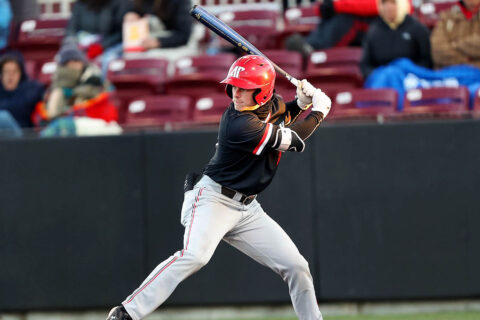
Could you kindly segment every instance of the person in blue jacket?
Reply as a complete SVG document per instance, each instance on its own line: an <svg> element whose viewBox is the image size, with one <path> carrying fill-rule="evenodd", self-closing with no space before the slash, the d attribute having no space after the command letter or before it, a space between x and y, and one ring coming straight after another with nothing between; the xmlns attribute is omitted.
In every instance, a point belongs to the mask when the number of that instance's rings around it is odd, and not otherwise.
<svg viewBox="0 0 480 320"><path fill-rule="evenodd" d="M12 12L9 0L0 0L0 50L2 50L6 48L8 44L9 33L11 24L12 16Z"/></svg>
<svg viewBox="0 0 480 320"><path fill-rule="evenodd" d="M34 80L29 79L25 71L23 56L17 51L7 53L0 58L0 74L1 78L0 87L0 128L6 129L25 128L32 127L31 115L37 103L42 100L44 92L44 86Z"/></svg>

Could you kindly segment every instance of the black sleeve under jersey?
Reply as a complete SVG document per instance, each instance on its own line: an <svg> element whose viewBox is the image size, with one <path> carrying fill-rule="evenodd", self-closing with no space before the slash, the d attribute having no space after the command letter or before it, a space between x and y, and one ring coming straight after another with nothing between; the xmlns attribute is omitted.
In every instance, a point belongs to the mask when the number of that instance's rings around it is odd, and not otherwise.
<svg viewBox="0 0 480 320"><path fill-rule="evenodd" d="M285 103L287 112L290 114L291 122L289 123L294 123L299 116L305 111L298 106L297 101L297 99L294 100L289 102L287 102Z"/></svg>
<svg viewBox="0 0 480 320"><path fill-rule="evenodd" d="M302 140L306 140L318 127L321 123L323 119L322 113L318 111L311 111L309 115L308 115L302 120L293 122L289 127L289 128L297 133Z"/></svg>

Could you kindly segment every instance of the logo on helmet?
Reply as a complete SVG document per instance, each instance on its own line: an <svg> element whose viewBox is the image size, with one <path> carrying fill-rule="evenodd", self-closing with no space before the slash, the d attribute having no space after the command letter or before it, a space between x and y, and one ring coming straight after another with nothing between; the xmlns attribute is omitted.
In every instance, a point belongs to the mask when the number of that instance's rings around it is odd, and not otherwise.
<svg viewBox="0 0 480 320"><path fill-rule="evenodd" d="M245 68L240 66L235 66L231 71L230 76L232 77L239 78L239 76L240 72L245 71Z"/></svg>

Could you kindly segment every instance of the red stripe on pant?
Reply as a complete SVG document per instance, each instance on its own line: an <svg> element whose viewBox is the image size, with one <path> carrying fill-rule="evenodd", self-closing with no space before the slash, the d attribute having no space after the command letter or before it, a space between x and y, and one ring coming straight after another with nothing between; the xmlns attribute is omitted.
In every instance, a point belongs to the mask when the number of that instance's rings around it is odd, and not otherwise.
<svg viewBox="0 0 480 320"><path fill-rule="evenodd" d="M165 266L150 280L141 288L128 299L124 304L125 305L129 303L140 293L154 281L162 272L176 261L179 257L175 257ZM196 205L199 200L199 198L201 195L204 188L201 188L196 198L195 202L193 206L192 217L187 238L187 243L186 241L185 249L182 250L180 257L183 257L184 251L188 249L189 240L193 223L194 221Z"/></svg>

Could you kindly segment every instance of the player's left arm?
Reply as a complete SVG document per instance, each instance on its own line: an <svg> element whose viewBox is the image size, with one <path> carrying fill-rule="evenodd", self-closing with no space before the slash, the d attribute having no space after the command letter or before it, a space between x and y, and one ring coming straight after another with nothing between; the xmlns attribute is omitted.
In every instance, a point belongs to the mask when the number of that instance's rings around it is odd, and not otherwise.
<svg viewBox="0 0 480 320"><path fill-rule="evenodd" d="M307 98L310 97L312 108L311 112L304 120L297 121L288 127L283 128L279 127L272 138L273 142L272 147L277 150L282 151L288 151L303 152L305 145L304 141L315 131L329 112L331 107L331 100L325 93L309 84L307 80L302 80L303 84L302 95Z"/></svg>
<svg viewBox="0 0 480 320"><path fill-rule="evenodd" d="M310 114L303 120L294 122L288 127L297 133L302 140L305 140L313 133L328 114L331 107L331 100L324 92L310 84L307 80L303 79L297 88L297 102L299 109L306 110L311 107L312 109Z"/></svg>

